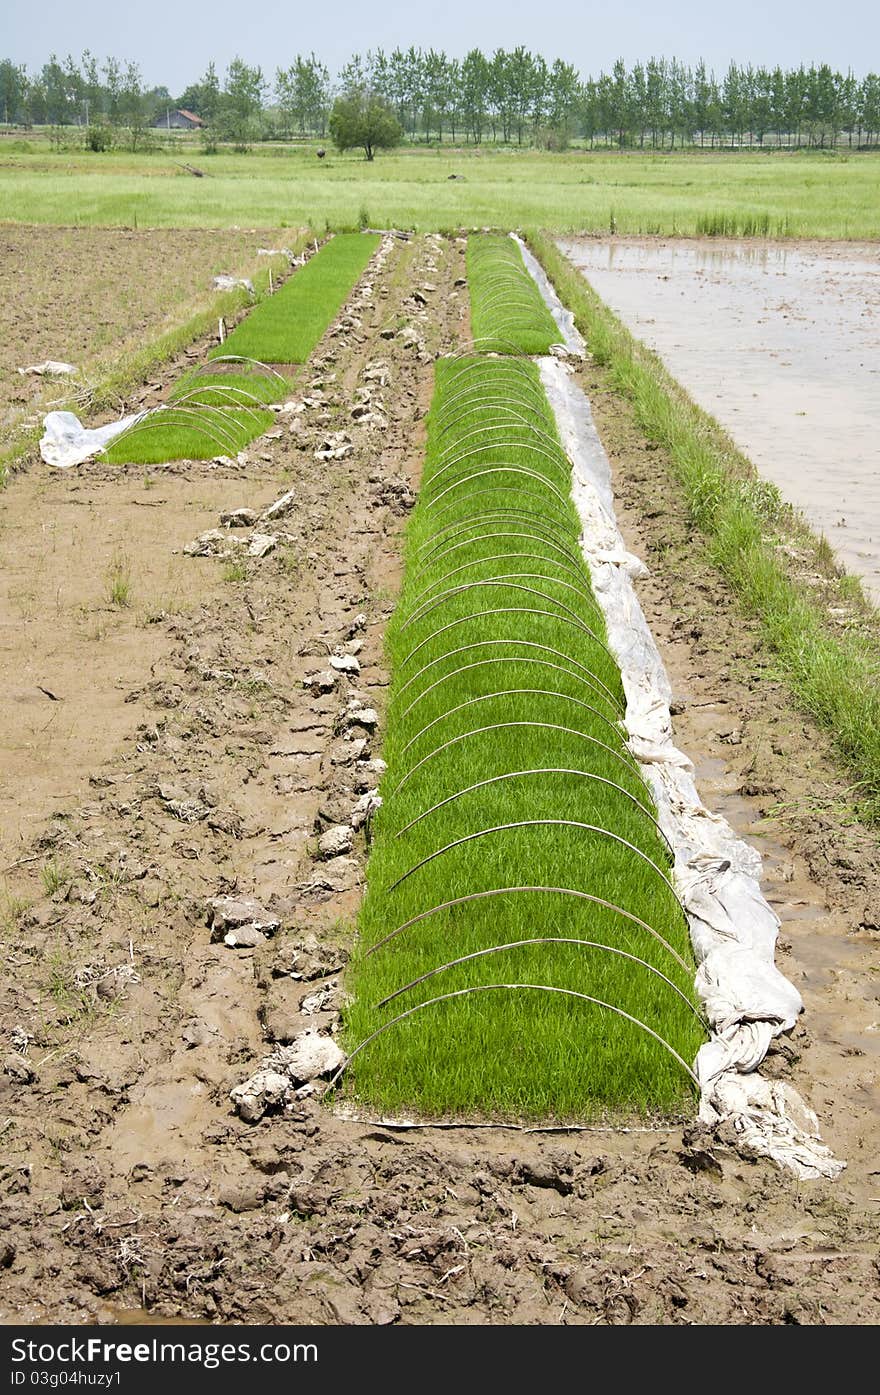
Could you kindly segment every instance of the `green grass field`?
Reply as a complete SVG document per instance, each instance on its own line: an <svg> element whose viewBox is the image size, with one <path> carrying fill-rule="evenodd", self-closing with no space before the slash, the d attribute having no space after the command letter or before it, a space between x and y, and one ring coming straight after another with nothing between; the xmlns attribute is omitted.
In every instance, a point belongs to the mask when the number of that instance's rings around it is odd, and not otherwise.
<svg viewBox="0 0 880 1395"><path fill-rule="evenodd" d="M855 238L880 238L880 153L655 153L571 150L564 153L443 147L432 151L411 147L379 155L371 165L355 154L315 159L314 146L255 148L251 154L206 156L195 145L187 156L207 172L203 180L188 176L171 153L152 154L16 153L0 145L0 221L188 227L323 227L394 226L431 230L462 227L546 227L562 231L692 234L726 217L729 230L754 226L774 235Z"/></svg>
<svg viewBox="0 0 880 1395"><path fill-rule="evenodd" d="M519 247L509 236L482 234L469 237L467 248L467 266L471 308L471 331L474 344L480 353L517 351L527 354L547 354L552 344L559 341L560 333L540 294L536 283L525 267Z"/></svg>
<svg viewBox="0 0 880 1395"><path fill-rule="evenodd" d="M647 787L624 741L622 684L582 555L566 460L534 365L524 359L440 360L421 498L407 533L405 589L388 634L394 686L383 755L388 763L373 838L345 1038L350 1051L397 1014L416 1007L413 1015L382 1032L353 1060L350 1077L357 1095L383 1107L457 1115L588 1117L692 1107L690 1066L705 1034L696 1012L687 926L670 882L668 853ZM462 995L420 1008L434 997Z"/></svg>
<svg viewBox="0 0 880 1395"><path fill-rule="evenodd" d="M336 316L381 241L376 235L338 234L326 244L271 297L264 301L238 325L224 344L213 351L212 357L235 354L269 363L300 364L305 362Z"/></svg>

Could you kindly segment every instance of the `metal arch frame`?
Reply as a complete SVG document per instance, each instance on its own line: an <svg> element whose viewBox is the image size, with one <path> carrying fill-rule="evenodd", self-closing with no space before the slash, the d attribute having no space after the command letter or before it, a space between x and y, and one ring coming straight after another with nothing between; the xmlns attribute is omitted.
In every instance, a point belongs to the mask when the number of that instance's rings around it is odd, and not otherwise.
<svg viewBox="0 0 880 1395"><path fill-rule="evenodd" d="M442 972L473 960L514 949L541 944L563 944L604 951L635 963L664 982L682 1001L704 1028L705 1023L696 1006L678 986L661 971L644 959L620 948L600 942L571 937L547 936L529 938L487 947L456 958L429 970L374 1004L377 1011L406 992Z"/></svg>
<svg viewBox="0 0 880 1395"><path fill-rule="evenodd" d="M252 423L259 424L259 414L271 416L270 409L266 406L255 407L244 402L210 403L198 402L199 391L195 390L161 405L163 411L171 412L182 409L187 411L192 410L222 414L226 420L233 413L239 413L251 418ZM259 403L259 399L253 397L253 401ZM209 391L218 391L216 387Z"/></svg>
<svg viewBox="0 0 880 1395"><path fill-rule="evenodd" d="M484 315L506 303L512 303L519 309L525 309L531 311L538 309L546 310L546 306L534 281L526 271L524 275L516 274L512 276L506 268L487 274L475 295L469 285L472 314L478 312Z"/></svg>
<svg viewBox="0 0 880 1395"><path fill-rule="evenodd" d="M193 408L168 408L163 405L141 415L133 422L110 443L114 446L143 431L150 431L175 424L167 418L177 410L183 417L193 417L193 422L187 420L177 424L194 432L199 431L215 443L221 451L236 451L242 448L245 442L220 428L216 422L204 421L200 412L213 410L222 413L225 409Z"/></svg>
<svg viewBox="0 0 880 1395"><path fill-rule="evenodd" d="M569 551L559 542L552 538L539 533L530 533L519 531L486 532L484 528L477 536L452 543L429 561L420 565L413 578L413 585L417 582L429 571L451 553L465 547L477 546L495 538L513 538L541 543L553 551L560 553L567 563L572 563L570 570L575 574L583 577L587 575L583 566L577 566L581 560L574 551ZM520 557L543 558L544 554L525 552L510 552L512 553L494 554L487 558L476 558L464 566L476 565L482 562L500 560L507 557ZM430 587L449 576L454 575L465 567L460 567L444 572L437 582L431 582ZM472 525L479 528L481 524Z"/></svg>
<svg viewBox="0 0 880 1395"><path fill-rule="evenodd" d="M421 603L419 608L408 617L400 627L399 633L403 633L411 624L415 624L447 601L481 587L505 587L512 590L522 591L556 605L568 615L577 619L577 613L561 601L534 588L519 585L516 580L507 580L508 575L514 578L537 578L569 589L588 603L592 603L592 598L586 593L566 582L541 574L513 573L464 583ZM601 609L596 604L596 609L601 618Z"/></svg>
<svg viewBox="0 0 880 1395"><path fill-rule="evenodd" d="M477 292L469 279L468 290L472 305L478 304L482 307L489 296L495 296L512 291L531 291L533 295L537 288L525 268L520 268L505 261L493 259L480 265L480 273L486 272L482 284Z"/></svg>
<svg viewBox="0 0 880 1395"><path fill-rule="evenodd" d="M480 399L471 406L463 406L457 414L447 419L442 426L438 426L437 437L440 438L472 412L487 411L498 412L499 416L503 414L509 417L514 417L526 426L530 424L527 418L520 413L527 411L531 412L536 420L543 423L543 419L537 407L532 408L528 402L518 402L516 408L510 406L506 399L493 397L486 399ZM543 425L536 429L543 430ZM463 396L471 396L468 392Z"/></svg>
<svg viewBox="0 0 880 1395"><path fill-rule="evenodd" d="M454 707L448 708L419 730L401 749L401 757L405 755L412 745L434 726L461 711L476 704L502 697L519 695L526 696L544 696L570 702L589 711L605 723L620 740L622 748L628 750L623 732L612 722L590 704L572 695L556 691L524 688L513 688L470 697Z"/></svg>
<svg viewBox="0 0 880 1395"><path fill-rule="evenodd" d="M513 440L501 440L488 442L451 456L438 469L433 469L422 487L423 494L432 489L438 479L454 466L484 454L508 449L528 451L540 456L556 469L563 478L570 482L572 463L561 451L559 457L548 451L539 443L535 444ZM472 436L483 436L489 431L497 430L502 431L507 430L506 424L495 427L485 427L468 434L464 439L468 439Z"/></svg>
<svg viewBox="0 0 880 1395"><path fill-rule="evenodd" d="M524 367L527 362L531 370L535 367L529 361L529 356L517 345L509 341L510 354L497 355L497 351L486 350L483 346L495 342L498 336L472 335L460 348L443 356L444 361L452 363L466 362L484 363L491 358L498 358L502 361L519 360ZM534 381L532 373L526 370L529 381Z"/></svg>
<svg viewBox="0 0 880 1395"><path fill-rule="evenodd" d="M540 494L536 491L518 484L511 485L495 485L472 491L464 498L473 500L489 494L501 494L507 496L514 494L536 502L543 502ZM573 536L578 536L571 524L570 500L562 500L562 510L558 514L560 533L568 528ZM502 512L510 514L527 512L530 517L547 518L547 511L523 510L512 506L504 510L494 510L495 514ZM435 529L429 543L452 527L464 524L465 518L454 518L452 522L439 529ZM434 522L459 506L462 501L454 499L435 515ZM479 517L487 517L493 515L491 510ZM559 506L554 498L554 508L558 510Z"/></svg>
<svg viewBox="0 0 880 1395"><path fill-rule="evenodd" d="M461 733L435 748L408 770L391 793L391 797L396 796L405 783L423 766L435 756L459 742L488 732L516 727L539 727L546 730L559 732L593 744L603 749L622 764L630 771L638 773L638 765L629 748L624 746L620 752L616 750L592 735L556 724L529 720L517 720L491 724ZM631 765L627 760L623 752L630 756Z"/></svg>
<svg viewBox="0 0 880 1395"><path fill-rule="evenodd" d="M490 888L456 897L420 912L383 936L365 951L365 957L371 956L399 934L437 913L483 899L522 893L550 894L567 896L597 905L618 915L651 935L676 961L691 979L694 973L693 967L678 952L655 928L635 914L616 904L594 894L574 888L542 885L520 885L510 887Z"/></svg>
<svg viewBox="0 0 880 1395"><path fill-rule="evenodd" d="M425 561L422 554L442 548L459 536L463 542L468 541L463 535L487 526L508 526L512 523L519 523L523 526L542 530L540 535L562 547L572 530L560 528L556 531L555 526L544 522L545 515L529 510L512 507L508 509L490 509L471 521L456 520L435 531L424 543L417 546L414 555L419 558L420 574L425 570ZM575 550L571 555L574 560L582 560L582 555Z"/></svg>
<svg viewBox="0 0 880 1395"><path fill-rule="evenodd" d="M625 707L602 682L595 673L577 660L552 646L544 645L534 641L512 638L499 637L491 639L476 641L445 653L430 661L407 680L395 695L395 701L418 678L431 667L458 654L497 644L519 644L527 648L534 648L552 654L556 657L565 659L597 683L603 689L612 711L617 712L621 721L625 716Z"/></svg>
<svg viewBox="0 0 880 1395"><path fill-rule="evenodd" d="M539 294L536 284L523 264L518 265L505 259L493 256L479 259L478 278L482 277L482 284L478 287L473 286L473 278L469 278L468 287L472 310L483 309L487 300L497 298L507 293L529 292L529 299L534 303L534 297ZM540 304L544 307L544 302L540 299Z"/></svg>
<svg viewBox="0 0 880 1395"><path fill-rule="evenodd" d="M628 790L617 782L591 772L563 767L539 767L522 770L510 771L481 780L453 793L419 814L394 835L399 838L417 824L437 811L467 794L507 780L536 775L563 775L586 779L605 785L622 794L647 817L666 845L672 861L674 852L667 836L650 810Z"/></svg>
<svg viewBox="0 0 880 1395"><path fill-rule="evenodd" d="M270 366L262 361L246 356L228 355L218 355L207 361L211 363L235 363L251 365L265 375L274 377L287 388L291 386L287 379ZM201 368L197 371L210 371L206 368Z"/></svg>
<svg viewBox="0 0 880 1395"><path fill-rule="evenodd" d="M471 669L497 664L522 663L529 663L560 672L575 682L589 689L603 701L607 702L607 698L580 675L561 665L531 656L513 655L480 660L475 663L464 665L445 674L419 693L401 714L398 720L403 722L421 700L443 682ZM593 711L611 728L615 735L626 738L619 715L611 719L594 708ZM396 696L392 701L392 705L396 700Z"/></svg>
<svg viewBox="0 0 880 1395"><path fill-rule="evenodd" d="M518 345L498 334L491 336L479 336L472 338L468 346L441 361L452 365L452 383L478 369L485 372L489 365L502 366L505 370L512 369L517 377L528 383L531 389L540 400L533 361ZM507 344L507 351L500 354L497 348L487 349L478 346L495 346L500 343Z"/></svg>
<svg viewBox="0 0 880 1395"><path fill-rule="evenodd" d="M586 634L594 642L615 662L607 647L584 622L578 619L570 619L566 616L529 607L500 607L459 617L427 636L398 663L400 669L424 647L438 637L461 624L479 619L486 615L521 614L539 616L552 619L559 623L570 625ZM598 682L603 681L596 676Z"/></svg>
<svg viewBox="0 0 880 1395"><path fill-rule="evenodd" d="M477 306L472 306L472 315L497 323L500 335L506 336L513 330L528 330L543 336L550 334L548 325L541 322L540 310L545 308L539 300L518 295L514 289L507 293L489 297ZM554 334L558 334L558 328L552 320ZM557 342L555 338L550 342Z"/></svg>
<svg viewBox="0 0 880 1395"><path fill-rule="evenodd" d="M413 598L421 605L426 604L432 591L466 570L501 561L539 561L583 582L587 579L573 567L569 567L557 559L543 553L529 552L510 552L482 558L478 557L444 573L417 592ZM503 578L510 577L517 580L537 579L572 590L585 601L588 606L593 606L601 613L598 603L593 595L581 586L577 586L551 573L502 572L482 580L496 582ZM461 589L458 582L453 590Z"/></svg>
<svg viewBox="0 0 880 1395"><path fill-rule="evenodd" d="M502 417L500 413L497 423L491 420L476 426L462 436L451 446L444 448L435 459L433 463L438 464L452 451L474 436L484 435L489 432L519 429L539 438L541 444L549 444L571 467L572 463L561 444L545 431L524 420L510 421L511 416L518 416L512 408ZM522 443L524 448L537 450L538 446L532 446L528 443ZM520 445L516 442L502 442L501 445ZM456 418L449 425L455 425L462 418Z"/></svg>
<svg viewBox="0 0 880 1395"><path fill-rule="evenodd" d="M386 1030L425 1008L473 993L496 990L515 991L538 991L556 993L578 999L606 1009L624 1018L647 1033L669 1052L682 1067L698 1091L700 1082L693 1070L665 1039L639 1019L610 1003L572 990L549 985L496 983L476 985L426 1000L385 1023L373 1032L350 1053L331 1079L331 1088L335 1086L342 1074L361 1051Z"/></svg>
<svg viewBox="0 0 880 1395"><path fill-rule="evenodd" d="M142 414L113 441L114 446L140 430L152 430L169 423L166 414L178 412L187 418L190 414L213 413L228 421L228 413L234 410L255 415L261 411L270 411L269 405L237 384L229 389L249 397L256 406L249 406L244 401L233 404L211 404L192 401L200 391L207 390L198 386L198 377L211 375L213 364L245 365L249 371L275 379L287 389L289 385L282 375L259 360L239 355L219 355L193 372L193 384L185 393ZM185 429L199 429L222 450L241 449L244 443L230 431L225 431L214 422L210 424L200 419L197 424L185 420L182 424ZM211 391L223 391L223 385L212 384ZM154 421L160 414L165 416L165 421ZM247 440L254 439L253 433Z"/></svg>
<svg viewBox="0 0 880 1395"><path fill-rule="evenodd" d="M485 528L508 528L514 526L524 529L532 529L549 541L570 549L571 559L580 562L584 559L579 551L579 534L567 512L564 519L548 518L546 511L542 512L512 504L484 508L480 514L461 520L453 520L433 530L430 536L414 548L414 554L423 571L428 557L447 546L457 538L467 542L467 535Z"/></svg>
<svg viewBox="0 0 880 1395"><path fill-rule="evenodd" d="M574 820L556 819L534 819L513 821L472 832L452 841L427 855L393 881L386 890L388 895L424 866L456 848L483 837L499 832L507 832L522 828L543 827L562 827L573 828L609 839L625 848L643 860L661 880L672 896L682 916L686 928L688 923L686 913L665 871L642 850L625 838L602 826Z"/></svg>
<svg viewBox="0 0 880 1395"><path fill-rule="evenodd" d="M183 395L171 397L165 407L172 409L182 403L208 408L223 410L235 410L255 412L260 411L271 415L271 406L249 391L234 382L227 384L210 383L200 387L196 385ZM231 394L236 393L249 400L215 403L199 402L198 399L203 393Z"/></svg>
<svg viewBox="0 0 880 1395"><path fill-rule="evenodd" d="M533 398L524 393L511 399L502 395L503 385L495 383L482 384L476 382L454 393L448 404L449 410L443 415L439 415L431 430L439 441L453 428L474 413L486 412L501 417L515 417L525 424L531 426L531 421L538 423L538 429L554 438L547 428L549 424L545 415L541 413L538 395Z"/></svg>
<svg viewBox="0 0 880 1395"><path fill-rule="evenodd" d="M508 255L507 249L496 245L488 247L478 242L474 245L471 255L472 260L479 264L479 271L487 270L487 279L528 278L531 285L535 287L535 282L528 272L520 255L516 260Z"/></svg>
<svg viewBox="0 0 880 1395"><path fill-rule="evenodd" d="M432 508L450 493L472 481L493 475L502 474L521 475L535 480L550 492L566 510L571 501L560 493L554 484L544 475L537 471L521 466L502 463L476 471L472 474L463 476L449 484L435 497L426 498L426 489L422 488L422 506L425 511Z"/></svg>
<svg viewBox="0 0 880 1395"><path fill-rule="evenodd" d="M491 342L512 342L503 336L513 331L520 331L543 335L546 331L535 325L531 319L517 319L505 320L501 326L497 338L490 336L484 336ZM561 343L561 340L553 339L552 343ZM558 328L554 321L554 328Z"/></svg>
<svg viewBox="0 0 880 1395"><path fill-rule="evenodd" d="M532 312L539 307L546 309L545 303L533 294L523 293L528 291L527 283L523 282L523 286L504 286L488 287L477 304L472 304L472 311L487 315L499 306L510 307L516 311ZM501 320L502 328L507 320Z"/></svg>
<svg viewBox="0 0 880 1395"><path fill-rule="evenodd" d="M464 386L458 386L459 379L464 379L473 368L485 371L488 365L517 366L514 375L523 386L528 388L528 404L547 425L550 421L545 405L547 401L540 384L540 379L535 377L524 368L519 372L519 365L525 357L519 350L515 354L501 358L489 358L484 355L476 354L447 358L441 362L461 365L453 380L453 390L444 393L444 400L435 408L431 407L431 415L436 410L438 424L446 421L448 414L454 410L461 401L477 394L500 390L497 380L499 376L494 369L486 375L490 381L481 383L479 379ZM517 404L521 407L527 405L521 401Z"/></svg>

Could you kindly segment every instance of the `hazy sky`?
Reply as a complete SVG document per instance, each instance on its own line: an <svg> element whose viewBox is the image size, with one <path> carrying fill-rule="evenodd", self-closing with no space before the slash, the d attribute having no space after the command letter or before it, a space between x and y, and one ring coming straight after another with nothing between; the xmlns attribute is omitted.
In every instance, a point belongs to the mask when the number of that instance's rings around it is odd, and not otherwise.
<svg viewBox="0 0 880 1395"><path fill-rule="evenodd" d="M475 46L487 51L524 45L548 58L563 57L586 75L608 69L618 55L629 63L655 56L677 56L690 63L702 56L720 74L730 60L788 67L819 60L860 75L880 67L880 4L875 0L852 0L839 12L825 0L741 0L730 6L699 0L556 0L552 5L529 0L391 0L340 0L308 6L287 0L262 0L251 7L231 0L58 0L29 5L22 0L0 0L0 55L39 68L53 49L61 57L88 48L101 59L108 54L139 62L147 85L165 83L175 95L200 76L213 57L221 74L236 53L271 76L279 64L286 67L297 53L313 50L335 72L352 53L378 47L435 47L459 57Z"/></svg>

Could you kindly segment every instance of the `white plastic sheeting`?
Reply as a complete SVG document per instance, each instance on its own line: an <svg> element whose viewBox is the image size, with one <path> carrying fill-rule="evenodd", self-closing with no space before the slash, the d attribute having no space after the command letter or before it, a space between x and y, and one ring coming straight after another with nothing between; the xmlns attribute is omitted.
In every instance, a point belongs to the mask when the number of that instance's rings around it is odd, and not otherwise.
<svg viewBox="0 0 880 1395"><path fill-rule="evenodd" d="M75 366L63 361L47 360L41 363L17 369L20 375L49 376L49 377L74 375L77 370Z"/></svg>
<svg viewBox="0 0 880 1395"><path fill-rule="evenodd" d="M44 433L40 442L41 457L46 463L61 468L67 468L81 463L103 450L111 441L144 415L140 413L127 416L117 421L98 428L85 428L73 412L56 411L48 414L44 419Z"/></svg>
<svg viewBox="0 0 880 1395"><path fill-rule="evenodd" d="M585 342L574 322L574 314L563 305L544 270L522 239L515 234L510 234L520 249L526 268L536 282L547 307L560 330L561 340L570 355L584 359L586 350Z"/></svg>
<svg viewBox="0 0 880 1395"><path fill-rule="evenodd" d="M605 618L610 648L620 667L627 702L626 721L630 746L652 788L660 822L674 852L674 886L687 912L697 965L696 986L712 1034L695 1061L701 1088L700 1118L709 1123L731 1120L745 1151L784 1163L802 1178L835 1177L844 1167L820 1141L816 1118L792 1088L755 1074L774 1036L792 1028L803 1005L798 992L775 967L774 957L779 921L760 890L761 856L738 838L726 820L706 809L699 798L690 761L672 742L669 681L632 584L633 577L647 574L643 563L627 551L615 520L610 465L594 425L588 399L572 377L570 367L551 357L539 361L541 378L556 417L560 438L573 464L573 498L583 526L582 546Z"/></svg>
<svg viewBox="0 0 880 1395"><path fill-rule="evenodd" d="M221 273L213 277L212 284L213 289L220 291L228 291L240 288L244 289L251 295L255 294L253 282L247 278L238 278L226 273Z"/></svg>

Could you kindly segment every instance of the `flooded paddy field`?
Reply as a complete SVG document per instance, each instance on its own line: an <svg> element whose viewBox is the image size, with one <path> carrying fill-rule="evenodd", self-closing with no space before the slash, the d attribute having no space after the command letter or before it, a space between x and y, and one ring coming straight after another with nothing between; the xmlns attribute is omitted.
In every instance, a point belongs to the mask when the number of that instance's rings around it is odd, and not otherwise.
<svg viewBox="0 0 880 1395"><path fill-rule="evenodd" d="M880 602L880 248L870 243L779 243L685 239L563 239L558 244L627 327L657 353L698 404L721 423L760 472L827 537L844 567L860 576L875 604Z"/></svg>

